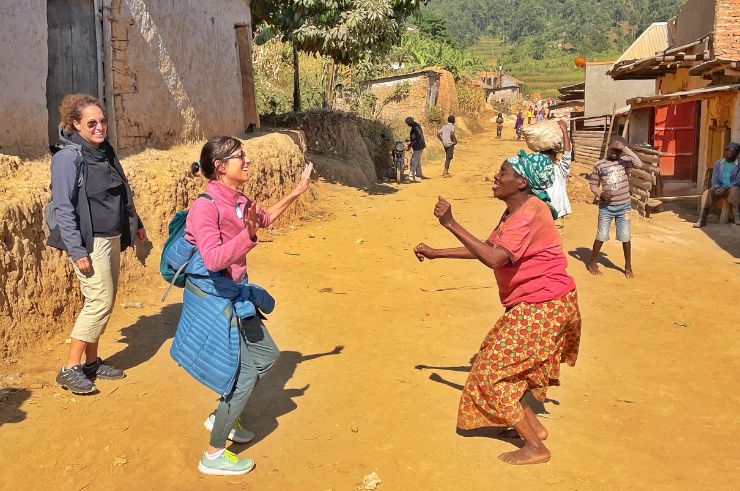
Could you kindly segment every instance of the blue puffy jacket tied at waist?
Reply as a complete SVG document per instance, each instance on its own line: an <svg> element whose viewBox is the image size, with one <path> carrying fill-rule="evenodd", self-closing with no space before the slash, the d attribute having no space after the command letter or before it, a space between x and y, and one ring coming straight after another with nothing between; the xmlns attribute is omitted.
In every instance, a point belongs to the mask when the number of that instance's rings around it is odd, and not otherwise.
<svg viewBox="0 0 740 491"><path fill-rule="evenodd" d="M240 345L239 332L240 320L258 316L258 311L268 313L273 311L276 301L263 287L249 283L246 278L241 282L236 282L218 272L209 271L205 266L200 253L194 245L183 238L173 243L166 253L165 259L175 270L187 262L184 270L187 279L183 293L183 304L182 311L170 352L172 358L197 380L224 397L233 389L240 360Z"/></svg>

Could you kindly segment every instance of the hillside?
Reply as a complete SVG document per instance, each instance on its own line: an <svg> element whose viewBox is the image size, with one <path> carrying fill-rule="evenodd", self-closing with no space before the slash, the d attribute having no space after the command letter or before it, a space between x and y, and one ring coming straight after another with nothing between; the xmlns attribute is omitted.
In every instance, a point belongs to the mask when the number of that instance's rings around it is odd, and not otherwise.
<svg viewBox="0 0 740 491"><path fill-rule="evenodd" d="M557 87L578 83L584 81L584 71L575 67L573 63L574 55L565 52L543 60L525 59L516 63L504 63L507 70L525 83L525 94L532 94L538 93L544 96L557 95ZM510 48L506 43L490 36L482 36L475 44L468 48L470 52L482 59L486 66L495 67L503 63L502 58Z"/></svg>
<svg viewBox="0 0 740 491"><path fill-rule="evenodd" d="M531 93L554 94L557 87L582 81L583 73L574 67L572 61L577 56L583 56L588 60L606 60L616 58L652 22L668 20L680 11L684 0L560 0L556 1L540 0L430 0L418 16L422 24L429 18L444 24L446 35L458 46L476 55L491 67L502 65L513 74L527 83L526 92Z"/></svg>

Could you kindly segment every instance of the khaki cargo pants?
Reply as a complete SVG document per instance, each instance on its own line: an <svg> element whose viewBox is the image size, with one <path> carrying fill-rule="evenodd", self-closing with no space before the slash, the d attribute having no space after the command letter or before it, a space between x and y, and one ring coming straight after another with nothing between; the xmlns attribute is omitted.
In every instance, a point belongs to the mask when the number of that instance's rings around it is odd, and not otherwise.
<svg viewBox="0 0 740 491"><path fill-rule="evenodd" d="M90 256L92 271L85 274L81 273L73 261L73 268L80 283L81 291L85 300L81 311L77 318L71 333L71 338L90 343L95 343L104 331L110 318L115 302L120 270L120 236L114 237L95 237L93 250Z"/></svg>

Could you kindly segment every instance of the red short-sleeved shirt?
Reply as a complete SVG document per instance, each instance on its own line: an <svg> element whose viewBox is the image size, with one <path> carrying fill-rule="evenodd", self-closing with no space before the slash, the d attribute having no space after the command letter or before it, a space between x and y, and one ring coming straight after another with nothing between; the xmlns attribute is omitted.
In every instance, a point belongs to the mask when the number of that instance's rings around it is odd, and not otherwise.
<svg viewBox="0 0 740 491"><path fill-rule="evenodd" d="M506 265L493 269L498 284L501 301L506 308L522 302L533 303L541 303L559 298L575 288L575 281L566 273L567 261L563 253L562 243L548 206L538 198L532 197L519 209L511 215L502 219L487 241L490 245L507 250L511 261Z"/></svg>

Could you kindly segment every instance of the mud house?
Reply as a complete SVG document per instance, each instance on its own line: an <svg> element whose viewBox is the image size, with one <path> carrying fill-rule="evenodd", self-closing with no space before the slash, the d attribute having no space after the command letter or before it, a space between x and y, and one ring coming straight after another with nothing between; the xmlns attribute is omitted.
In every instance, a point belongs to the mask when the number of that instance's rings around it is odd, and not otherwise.
<svg viewBox="0 0 740 491"><path fill-rule="evenodd" d="M740 0L688 0L679 14L668 22L669 46L658 53L614 64L609 73L614 80L641 80L653 83L655 88L627 101L631 106L627 135L632 145L651 145L659 155L660 177L669 188L699 191L704 188L713 162L721 157L725 145L729 140L740 141L740 101L738 97L740 80Z"/></svg>
<svg viewBox="0 0 740 491"><path fill-rule="evenodd" d="M369 80L362 83L360 89L363 93L368 92L373 94L377 99L379 107L393 105L391 113L401 112L405 115L410 115L418 121L425 121L430 114L431 109L438 108L444 116L455 113L458 109L458 102L455 81L453 75L448 71L438 68L429 68L419 71ZM394 93L401 84L409 84L409 93L395 100ZM388 116L383 111L382 116Z"/></svg>
<svg viewBox="0 0 740 491"><path fill-rule="evenodd" d="M64 94L84 91L101 97L108 113L110 138L121 151L133 151L147 146L162 147L219 133L234 134L259 126L251 60L250 0L173 1L163 0L3 0L0 4L0 141L4 153L35 157L46 152L49 144L57 142L58 105Z"/></svg>
<svg viewBox="0 0 740 491"><path fill-rule="evenodd" d="M492 103L501 102L511 104L520 99L523 93L524 86L524 82L503 71L497 72L483 72L479 73L479 79L476 84L484 90L487 102Z"/></svg>

